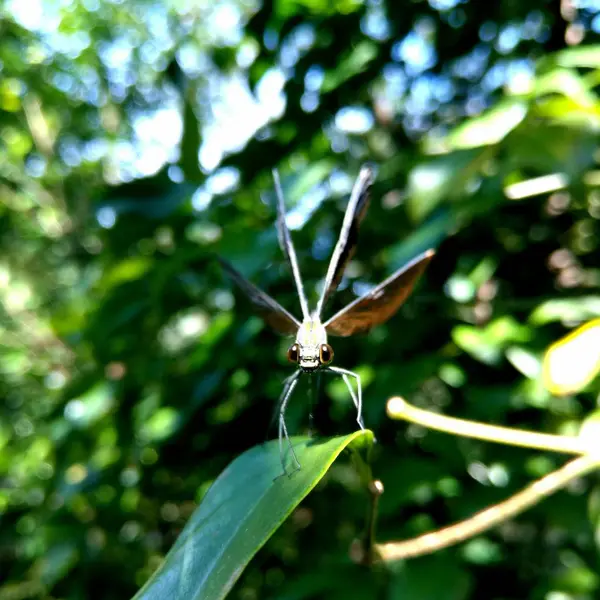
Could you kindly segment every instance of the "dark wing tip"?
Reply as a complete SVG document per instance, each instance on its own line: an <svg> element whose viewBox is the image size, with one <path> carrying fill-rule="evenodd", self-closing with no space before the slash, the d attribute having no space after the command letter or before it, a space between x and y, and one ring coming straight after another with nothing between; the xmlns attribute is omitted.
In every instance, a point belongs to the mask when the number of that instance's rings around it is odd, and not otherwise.
<svg viewBox="0 0 600 600"><path fill-rule="evenodd" d="M411 294L417 282L436 252L432 249L429 249L416 257L374 288L348 305L324 323L326 330L332 335L337 335L343 337L367 331L373 327L386 321L395 313Z"/></svg>

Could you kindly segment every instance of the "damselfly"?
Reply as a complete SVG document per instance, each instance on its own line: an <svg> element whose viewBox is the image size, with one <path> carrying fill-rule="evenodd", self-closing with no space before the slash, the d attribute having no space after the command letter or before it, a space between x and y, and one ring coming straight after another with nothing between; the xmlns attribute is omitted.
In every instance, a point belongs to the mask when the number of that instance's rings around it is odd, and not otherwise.
<svg viewBox="0 0 600 600"><path fill-rule="evenodd" d="M288 348L287 359L298 366L297 370L285 380L278 411L280 456L284 473L287 473L283 448L283 437L287 441L297 469L300 465L288 435L285 419L285 412L290 398L302 373L312 373L319 370L340 375L347 386L357 410L357 423L364 430L362 415L362 390L359 374L331 365L335 353L328 342L328 335L344 337L365 332L389 319L399 308L410 294L416 282L433 256L434 251L430 249L419 255L371 290L349 304L331 317L323 321L322 314L325 305L340 283L345 269L355 252L360 224L367 210L374 173L370 167L364 165L353 188L343 221L340 236L335 247L326 275L323 289L314 312L309 310L295 251L285 219L284 199L277 170L273 172L277 202L277 231L280 245L291 267L302 311L302 323L273 299L245 278L225 260L219 259L224 268L252 303L255 309L268 324L280 334L295 335L295 342ZM356 380L357 392L352 386L350 377Z"/></svg>

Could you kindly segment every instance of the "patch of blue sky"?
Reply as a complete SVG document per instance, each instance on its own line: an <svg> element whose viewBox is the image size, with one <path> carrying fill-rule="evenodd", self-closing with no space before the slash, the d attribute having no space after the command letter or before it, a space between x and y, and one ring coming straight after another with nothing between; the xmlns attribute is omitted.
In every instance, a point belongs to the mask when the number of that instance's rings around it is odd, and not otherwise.
<svg viewBox="0 0 600 600"><path fill-rule="evenodd" d="M313 26L307 24L303 24L296 27L285 39L282 43L280 49L279 60L280 66L284 69L292 69L300 59L313 45L315 41L315 32Z"/></svg>
<svg viewBox="0 0 600 600"><path fill-rule="evenodd" d="M234 46L240 43L243 37L242 22L242 12L240 6L233 2L221 2L214 3L210 16L210 30L212 34L214 42L226 46Z"/></svg>
<svg viewBox="0 0 600 600"><path fill-rule="evenodd" d="M132 59L134 47L130 39L126 36L119 36L108 42L103 42L98 45L98 55L106 67L118 72L129 65Z"/></svg>
<svg viewBox="0 0 600 600"><path fill-rule="evenodd" d="M314 92L309 92L305 91L302 95L300 99L300 105L303 111L307 113L312 113L318 108L319 104L319 94Z"/></svg>
<svg viewBox="0 0 600 600"><path fill-rule="evenodd" d="M414 116L416 115L431 114L437 107L439 103L434 97L433 86L431 82L428 78L421 77L416 79L411 87L410 92L404 106L406 113Z"/></svg>
<svg viewBox="0 0 600 600"><path fill-rule="evenodd" d="M462 0L429 0L429 3L432 8L439 11L446 11L450 10L454 8L459 4L460 4Z"/></svg>
<svg viewBox="0 0 600 600"><path fill-rule="evenodd" d="M464 56L454 61L451 68L453 74L458 77L473 81L480 79L484 74L487 68L490 54L489 46L481 44Z"/></svg>
<svg viewBox="0 0 600 600"><path fill-rule="evenodd" d="M114 184L125 181L130 181L137 177L146 177L154 175L168 163L177 160L178 145L181 138L183 125L180 112L172 105L153 112L134 115L133 122L135 137L133 141L123 139L109 145L99 143L91 147L86 151L105 155L109 160L110 165L106 174L107 180ZM67 151L73 154L72 160L76 159L72 147Z"/></svg>
<svg viewBox="0 0 600 600"><path fill-rule="evenodd" d="M63 6L69 6L72 2L54 2L50 3L43 0L29 0L26 2L22 0L6 0L5 9L7 13L11 14L17 23L30 31L39 32L47 32L55 30L60 23Z"/></svg>
<svg viewBox="0 0 600 600"><path fill-rule="evenodd" d="M402 66L392 63L387 63L383 69L383 76L385 80L388 91L392 96L401 97L407 89L408 85L408 78Z"/></svg>
<svg viewBox="0 0 600 600"><path fill-rule="evenodd" d="M514 23L510 23L502 28L496 40L495 47L498 52L502 54L507 54L513 51L522 39L521 30L522 32L522 26Z"/></svg>
<svg viewBox="0 0 600 600"><path fill-rule="evenodd" d="M497 24L491 21L486 21L480 26L479 31L479 37L481 41L486 42L490 42L494 40L498 32Z"/></svg>
<svg viewBox="0 0 600 600"><path fill-rule="evenodd" d="M190 77L196 77L208 74L212 68L209 58L206 53L204 53L195 40L189 40L181 45L177 50L176 55L177 61L182 70Z"/></svg>
<svg viewBox="0 0 600 600"><path fill-rule="evenodd" d="M310 189L308 193L303 194L296 206L286 215L286 222L290 230L297 230L303 227L312 215L318 208L328 195L327 186L322 183L314 186Z"/></svg>
<svg viewBox="0 0 600 600"><path fill-rule="evenodd" d="M433 45L413 30L401 41L395 44L392 49L392 58L396 61L405 63L406 72L410 76L417 75L431 68L436 64L437 58Z"/></svg>
<svg viewBox="0 0 600 600"><path fill-rule="evenodd" d="M600 11L600 0L578 0L574 3L576 8L580 9L584 9L592 11Z"/></svg>
<svg viewBox="0 0 600 600"><path fill-rule="evenodd" d="M429 77L433 95L437 101L441 104L449 103L456 95L456 86L449 76L443 74L437 75L433 74Z"/></svg>
<svg viewBox="0 0 600 600"><path fill-rule="evenodd" d="M207 179L204 185L207 192L213 195L223 194L231 192L237 188L240 180L240 175L239 170L233 167L225 167L217 170L209 177Z"/></svg>
<svg viewBox="0 0 600 600"><path fill-rule="evenodd" d="M325 73L322 67L318 65L313 65L305 72L304 84L307 91L315 92L319 91L324 81Z"/></svg>
<svg viewBox="0 0 600 600"><path fill-rule="evenodd" d="M527 15L522 25L521 35L524 40L536 40L547 26L544 20L544 16L542 12L538 10L534 10Z"/></svg>
<svg viewBox="0 0 600 600"><path fill-rule="evenodd" d="M115 225L117 216L114 208L107 206L98 209L96 213L96 217L98 222L100 226L106 229L110 229Z"/></svg>
<svg viewBox="0 0 600 600"><path fill-rule="evenodd" d="M192 206L197 212L202 212L208 208L214 196L203 187L205 186L200 186L194 193L191 200Z"/></svg>
<svg viewBox="0 0 600 600"><path fill-rule="evenodd" d="M239 72L222 79L219 86L221 99L212 107L212 120L203 128L204 141L200 150L200 162L203 169L209 172L216 168L226 154L241 150L256 131L272 120L280 117L284 110L286 101L283 89L285 78L281 70L274 68L267 71L256 86L256 97L251 93L246 77Z"/></svg>
<svg viewBox="0 0 600 600"><path fill-rule="evenodd" d="M373 7L369 7L365 15L361 21L360 25L362 33L374 40L379 41L384 41L390 38L390 26L388 21L382 8L378 6Z"/></svg>
<svg viewBox="0 0 600 600"><path fill-rule="evenodd" d="M489 92L496 90L503 86L506 80L508 69L508 61L503 60L497 62L488 69L483 77L481 82L482 88Z"/></svg>
<svg viewBox="0 0 600 600"><path fill-rule="evenodd" d="M339 130L349 134L363 134L369 131L374 126L374 118L372 112L365 107L357 106L349 106L343 108L338 111L335 117L335 125Z"/></svg>

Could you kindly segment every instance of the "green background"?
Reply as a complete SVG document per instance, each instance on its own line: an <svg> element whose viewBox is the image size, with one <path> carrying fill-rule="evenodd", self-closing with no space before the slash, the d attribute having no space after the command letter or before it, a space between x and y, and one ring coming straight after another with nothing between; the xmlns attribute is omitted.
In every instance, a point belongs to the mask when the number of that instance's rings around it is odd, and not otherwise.
<svg viewBox="0 0 600 600"><path fill-rule="evenodd" d="M600 83L599 3L549 2L282 0L275 2L166 0L162 2L93 0L23 3L13 0L0 5L0 600L131 598L158 566L215 478L238 455L277 433L268 427L283 380L291 371L284 358L289 343L266 328L222 274L213 253L221 254L297 316L299 309L291 277L277 244L271 168L279 168L304 281L313 303L339 228L352 181L365 160L379 167L371 205L362 227L357 255L329 309L333 312L431 245L439 251L413 296L395 317L366 336L334 340L335 364L358 371L363 378L366 425L377 434L373 471L384 483L377 540L403 539L463 519L565 463L562 457L455 438L387 419L385 401L399 394L418 406L456 416L539 431L572 434L596 406L597 384L576 396L554 398L539 382L540 360L547 346L581 322L600 315L600 262L598 258ZM600 491L592 475L500 527L460 546L386 570L357 567L348 556L351 542L363 529L367 498L348 460L339 459L324 479L251 561L229 596L240 600L336 598L419 600L591 599L599 596L597 533ZM342 381L326 378L318 401L311 409L306 381L300 383L288 409L288 428L297 435L312 427L314 437L354 432L355 411Z"/></svg>

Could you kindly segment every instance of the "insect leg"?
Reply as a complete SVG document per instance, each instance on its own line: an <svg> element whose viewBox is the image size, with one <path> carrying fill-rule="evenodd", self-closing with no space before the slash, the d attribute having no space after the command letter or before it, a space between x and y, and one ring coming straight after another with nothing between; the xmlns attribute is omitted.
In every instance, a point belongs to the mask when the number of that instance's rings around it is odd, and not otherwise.
<svg viewBox="0 0 600 600"><path fill-rule="evenodd" d="M315 373L311 373L309 380L311 388L310 402L309 421L309 429L308 434L311 438L313 433L314 418L313 411L315 406L318 401L320 389L321 379L321 372L320 370Z"/></svg>
<svg viewBox="0 0 600 600"><path fill-rule="evenodd" d="M365 429L362 414L362 390L360 377L357 373L337 367L328 367L328 371L340 374L350 393L357 410L357 422L361 429ZM355 392L348 377L355 378L357 385L357 395Z"/></svg>
<svg viewBox="0 0 600 600"><path fill-rule="evenodd" d="M299 370L290 375L283 380L283 388L271 417L268 428L265 435L265 440L267 440L270 432L275 423L279 418L282 403L287 393L289 387L292 383L299 375Z"/></svg>
<svg viewBox="0 0 600 600"><path fill-rule="evenodd" d="M283 439L284 435L288 442L289 448L292 454L296 466L295 470L300 469L300 464L298 460L289 437L284 417L287 405L293 391L297 384L300 375L303 371L299 370L286 380L286 384L282 393L282 398L280 403L279 416L279 446L281 462L284 474L287 474L285 463L285 459L283 451Z"/></svg>
<svg viewBox="0 0 600 600"><path fill-rule="evenodd" d="M308 433L309 437L312 437L313 423L313 409L315 402L315 387L316 383L315 379L311 373L309 373L309 416L309 424Z"/></svg>

